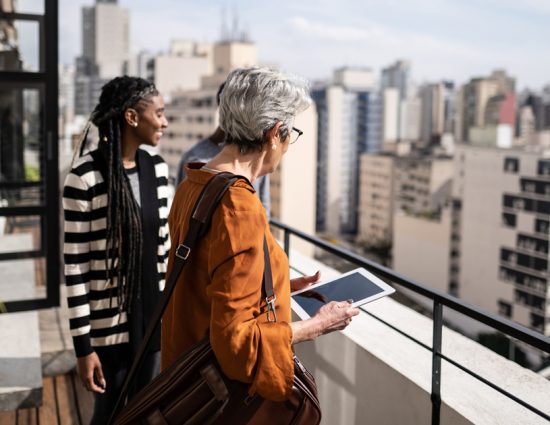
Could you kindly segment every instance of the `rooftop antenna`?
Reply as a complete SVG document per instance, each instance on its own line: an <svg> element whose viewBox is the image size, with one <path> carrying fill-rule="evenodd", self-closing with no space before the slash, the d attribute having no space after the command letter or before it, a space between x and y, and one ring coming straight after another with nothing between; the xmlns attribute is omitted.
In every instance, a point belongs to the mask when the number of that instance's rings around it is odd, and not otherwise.
<svg viewBox="0 0 550 425"><path fill-rule="evenodd" d="M222 5L221 12L221 25L220 29L221 31L220 33L221 41L227 41L229 37L229 31L227 25L227 18L226 7Z"/></svg>
<svg viewBox="0 0 550 425"><path fill-rule="evenodd" d="M233 13L233 24L231 37L231 41L238 41L239 39L239 20L238 15L237 8L234 4Z"/></svg>

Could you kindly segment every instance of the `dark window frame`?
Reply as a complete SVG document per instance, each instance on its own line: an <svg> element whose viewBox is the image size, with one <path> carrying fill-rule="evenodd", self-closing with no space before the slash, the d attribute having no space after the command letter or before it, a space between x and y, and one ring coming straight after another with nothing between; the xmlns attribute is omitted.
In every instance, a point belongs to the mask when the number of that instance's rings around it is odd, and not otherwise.
<svg viewBox="0 0 550 425"><path fill-rule="evenodd" d="M5 306L8 312L26 311L59 306L60 302L59 284L60 280L59 195L59 187L58 134L58 0L46 0L44 4L44 14L14 13L0 12L0 19L37 22L39 27L39 68L38 72L20 71L0 71L1 82L27 87L43 86L43 127L41 133L41 142L44 154L41 161L43 173L42 180L36 183L44 189L44 201L43 205L8 207L0 208L0 216L24 216L37 215L41 216L41 249L37 251L3 253L0 257L0 261L18 258L44 258L46 265L45 277L46 297L11 301L6 301ZM30 183L9 183L14 188L25 187Z"/></svg>

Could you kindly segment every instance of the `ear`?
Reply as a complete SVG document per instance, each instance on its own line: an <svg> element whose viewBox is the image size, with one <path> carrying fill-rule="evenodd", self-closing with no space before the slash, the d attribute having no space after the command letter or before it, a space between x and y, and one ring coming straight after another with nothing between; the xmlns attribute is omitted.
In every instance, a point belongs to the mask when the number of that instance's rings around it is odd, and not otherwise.
<svg viewBox="0 0 550 425"><path fill-rule="evenodd" d="M266 142L269 143L279 139L279 131L282 125L282 122L278 121L272 128L267 131L266 136Z"/></svg>
<svg viewBox="0 0 550 425"><path fill-rule="evenodd" d="M138 121L138 113L135 109L131 108L128 108L124 113L124 117L127 125L131 127L135 126L135 123L139 122Z"/></svg>

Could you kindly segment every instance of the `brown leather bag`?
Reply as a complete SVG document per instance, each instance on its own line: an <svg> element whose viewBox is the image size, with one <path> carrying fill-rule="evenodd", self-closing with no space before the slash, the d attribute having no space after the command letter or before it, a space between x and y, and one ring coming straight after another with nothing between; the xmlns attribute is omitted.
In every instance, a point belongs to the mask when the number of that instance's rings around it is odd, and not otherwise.
<svg viewBox="0 0 550 425"><path fill-rule="evenodd" d="M295 356L294 383L290 397L283 402L272 402L257 395L249 396L247 384L227 378L221 369L207 337L181 356L123 407L130 383L141 364L152 333L159 322L173 292L179 275L197 241L207 232L213 212L227 189L237 180L246 178L228 173L221 173L214 176L204 188L193 211L188 232L183 244L178 247L173 269L170 275L162 298L149 325L139 351L126 378L110 423L116 425L144 424L153 425L235 425L240 424L258 425L262 424L285 425L318 425L322 417L314 378ZM263 289L268 310L275 320L275 295L273 290L271 268L267 243L264 236L264 268Z"/></svg>

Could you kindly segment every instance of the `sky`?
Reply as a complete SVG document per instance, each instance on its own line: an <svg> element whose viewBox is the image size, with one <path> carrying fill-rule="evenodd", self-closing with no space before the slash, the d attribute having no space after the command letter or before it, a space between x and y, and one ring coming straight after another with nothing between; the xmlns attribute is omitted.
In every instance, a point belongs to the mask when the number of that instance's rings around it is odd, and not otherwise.
<svg viewBox="0 0 550 425"><path fill-rule="evenodd" d="M279 65L284 70L315 80L329 79L335 68L346 66L370 67L376 72L399 59L411 60L413 79L418 83L449 79L461 84L473 77L488 75L493 69L505 69L517 79L518 89L529 88L537 90L550 83L550 0L358 0L282 0L274 1L252 0L231 1L223 0L119 0L119 4L131 10L131 45L134 52L144 49L154 52L167 51L171 39L188 39L200 41L216 41L220 38L223 10L230 23L234 14L238 15L241 28L245 29L257 45L260 62ZM70 64L81 51L81 7L94 4L94 0L59 0L60 34L60 61Z"/></svg>

